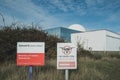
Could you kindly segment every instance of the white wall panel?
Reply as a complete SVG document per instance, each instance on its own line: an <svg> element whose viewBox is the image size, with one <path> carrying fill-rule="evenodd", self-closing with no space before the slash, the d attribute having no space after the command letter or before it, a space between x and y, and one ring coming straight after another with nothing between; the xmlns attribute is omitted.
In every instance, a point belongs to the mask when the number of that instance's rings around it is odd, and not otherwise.
<svg viewBox="0 0 120 80"><path fill-rule="evenodd" d="M120 51L120 36L117 34L107 31L106 32L106 51Z"/></svg>
<svg viewBox="0 0 120 80"><path fill-rule="evenodd" d="M93 51L119 51L120 45L120 35L119 35L115 33L109 32L111 31L101 30L97 30L99 31L94 31L79 33L75 33L71 34L71 42L75 44L76 46L78 42L82 45L84 49L89 50L89 48L92 48ZM112 39L111 37L112 35Z"/></svg>

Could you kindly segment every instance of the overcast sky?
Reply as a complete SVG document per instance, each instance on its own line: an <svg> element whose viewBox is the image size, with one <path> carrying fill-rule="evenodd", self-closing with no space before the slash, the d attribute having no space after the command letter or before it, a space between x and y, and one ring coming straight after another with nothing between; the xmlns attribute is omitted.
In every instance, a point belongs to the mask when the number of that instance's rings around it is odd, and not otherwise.
<svg viewBox="0 0 120 80"><path fill-rule="evenodd" d="M120 33L120 0L0 0L0 13L4 16L6 25L10 25L12 22L16 22L23 23L28 25L32 23L37 24L42 26L46 29L47 28L57 27L64 26L62 27L67 27L73 24L80 24L84 26L87 30L91 30L106 29L116 32ZM3 25L2 18L0 15L0 25Z"/></svg>

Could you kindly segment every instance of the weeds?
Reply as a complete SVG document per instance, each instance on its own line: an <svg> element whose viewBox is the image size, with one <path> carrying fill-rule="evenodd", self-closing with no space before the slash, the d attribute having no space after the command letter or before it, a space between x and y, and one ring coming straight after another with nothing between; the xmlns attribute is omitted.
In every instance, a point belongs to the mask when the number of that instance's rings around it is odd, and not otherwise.
<svg viewBox="0 0 120 80"><path fill-rule="evenodd" d="M115 59L108 57L108 59L107 60L103 58L101 59L96 60L88 57L78 57L78 63L79 61L77 68L78 69L73 70L69 70L69 76L70 74L69 79L72 80L120 80L119 73L120 75L120 68L119 68L120 66L119 61L120 63L120 59ZM47 59L46 62L45 66L42 67L38 66L34 66L33 69L33 79L36 80L64 80L65 75L64 70L57 70L56 66L57 65L56 60L56 59ZM9 62L9 61L5 63L0 66L0 80L29 80L29 67L25 66L16 66L16 63L14 62Z"/></svg>
<svg viewBox="0 0 120 80"><path fill-rule="evenodd" d="M41 30L38 30L34 28L14 28L16 29L8 28L4 28L0 30L0 80L29 80L29 66L17 66L16 63L16 43L19 41L43 41L46 43L45 60L45 66L34 66L33 69L33 80L64 80L65 75L64 70L57 70L56 65L57 65L56 58L56 43L65 40L62 40L56 37L49 35ZM107 54L102 53L98 54L92 54L91 52L83 50L83 49L79 44L78 50L77 65L77 69L75 70L69 70L69 79L72 80L120 80L119 73L120 75L120 54L113 54L115 53Z"/></svg>

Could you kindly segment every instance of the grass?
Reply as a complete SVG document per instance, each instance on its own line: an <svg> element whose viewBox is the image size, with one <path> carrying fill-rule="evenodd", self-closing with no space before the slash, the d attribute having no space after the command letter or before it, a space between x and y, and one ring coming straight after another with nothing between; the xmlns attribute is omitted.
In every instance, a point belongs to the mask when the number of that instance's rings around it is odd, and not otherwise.
<svg viewBox="0 0 120 80"><path fill-rule="evenodd" d="M107 56L103 57L103 55L101 59L97 59L97 60L93 58L85 57L80 57L78 58L78 62L77 69L75 70L69 70L69 80L120 80L120 60L119 58L115 58ZM37 66L35 67L33 67L33 80L65 80L64 75L64 70L57 70L56 67L56 59L49 59L51 60L46 60L46 62L45 66L41 67ZM16 66L16 63L12 61L7 61L7 62L0 64L0 80L29 80L29 67L25 66Z"/></svg>

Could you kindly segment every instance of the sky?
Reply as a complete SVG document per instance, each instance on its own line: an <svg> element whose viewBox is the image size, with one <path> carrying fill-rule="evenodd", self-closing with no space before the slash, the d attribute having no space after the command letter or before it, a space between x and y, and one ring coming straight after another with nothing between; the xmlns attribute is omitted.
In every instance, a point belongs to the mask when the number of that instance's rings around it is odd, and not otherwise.
<svg viewBox="0 0 120 80"><path fill-rule="evenodd" d="M120 34L120 0L0 0L0 25L4 25L2 16L4 17L5 21L5 25L9 25L15 22L15 23L29 25L33 24L42 26L43 29L51 28L56 27L66 27L66 28L73 24L79 24L85 27L87 31L88 30L92 30L107 29Z"/></svg>

